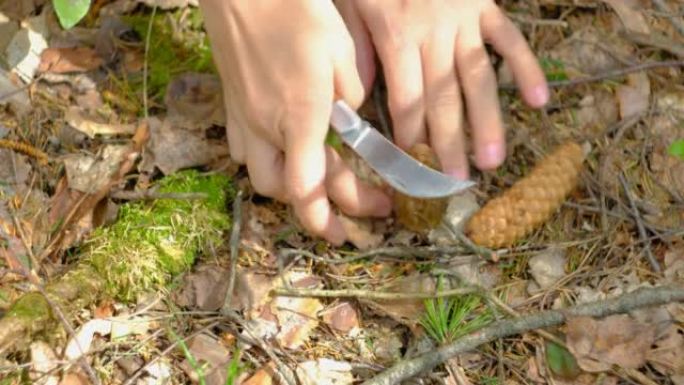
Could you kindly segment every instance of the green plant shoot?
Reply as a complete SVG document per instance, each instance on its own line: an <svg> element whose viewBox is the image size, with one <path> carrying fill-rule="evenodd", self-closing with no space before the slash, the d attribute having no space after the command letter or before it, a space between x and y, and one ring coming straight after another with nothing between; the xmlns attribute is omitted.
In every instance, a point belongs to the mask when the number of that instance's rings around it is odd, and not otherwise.
<svg viewBox="0 0 684 385"><path fill-rule="evenodd" d="M91 3L91 0L53 0L53 5L58 19L61 25L65 29L70 29L83 19L89 11Z"/></svg>
<svg viewBox="0 0 684 385"><path fill-rule="evenodd" d="M674 141L670 146L668 150L669 154L682 160L684 160L684 139L681 139Z"/></svg>

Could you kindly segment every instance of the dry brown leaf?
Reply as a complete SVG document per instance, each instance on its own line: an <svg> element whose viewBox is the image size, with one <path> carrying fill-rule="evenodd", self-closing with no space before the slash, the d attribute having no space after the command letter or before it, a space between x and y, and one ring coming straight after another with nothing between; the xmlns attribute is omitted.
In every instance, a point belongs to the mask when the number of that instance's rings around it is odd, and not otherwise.
<svg viewBox="0 0 684 385"><path fill-rule="evenodd" d="M338 216L343 227L347 235L348 240L357 248L360 250L366 250L376 248L380 246L384 239L383 234L374 233L371 220L366 218L354 218L339 214Z"/></svg>
<svg viewBox="0 0 684 385"><path fill-rule="evenodd" d="M343 385L352 384L354 380L352 372L352 368L350 364L346 362L337 361L325 358L320 358L314 361L307 361L299 363L296 370L299 379L302 385Z"/></svg>
<svg viewBox="0 0 684 385"><path fill-rule="evenodd" d="M134 124L113 124L97 122L87 117L79 107L73 106L68 108L65 114L65 119L69 125L91 138L94 138L98 135L132 135L136 132L137 126Z"/></svg>
<svg viewBox="0 0 684 385"><path fill-rule="evenodd" d="M60 365L55 351L45 342L41 341L37 341L30 344L30 350L32 369L30 373L32 383L40 385L57 385L59 380L54 370Z"/></svg>
<svg viewBox="0 0 684 385"><path fill-rule="evenodd" d="M58 385L90 385L91 383L89 379L84 375L78 372L71 371L64 375Z"/></svg>
<svg viewBox="0 0 684 385"><path fill-rule="evenodd" d="M529 292L531 293L548 288L553 285L561 278L565 276L565 270L566 258L564 249L556 248L550 248L536 255L529 260L528 264L530 273L536 283L535 287Z"/></svg>
<svg viewBox="0 0 684 385"><path fill-rule="evenodd" d="M360 327L358 313L352 304L347 301L343 301L323 311L321 315L324 322L337 331L344 333L348 333L353 330Z"/></svg>
<svg viewBox="0 0 684 385"><path fill-rule="evenodd" d="M634 32L646 34L650 33L649 25L644 16L634 5L633 2L625 0L602 0L611 6L618 16L627 30Z"/></svg>
<svg viewBox="0 0 684 385"><path fill-rule="evenodd" d="M269 362L268 364L259 369L250 377L241 384L244 385L271 385L276 383L274 379L273 372L274 368L273 364Z"/></svg>
<svg viewBox="0 0 684 385"><path fill-rule="evenodd" d="M620 115L622 119L640 115L646 112L649 108L650 90L650 82L647 75L644 73L628 74L628 84L619 86L616 91L618 100Z"/></svg>
<svg viewBox="0 0 684 385"><path fill-rule="evenodd" d="M664 265L665 269L663 274L667 282L678 284L684 284L684 243L673 247L665 253L664 260Z"/></svg>
<svg viewBox="0 0 684 385"><path fill-rule="evenodd" d="M663 335L654 342L652 348L648 353L648 362L657 370L663 374L673 376L680 376L684 377L684 325L670 324L668 328Z"/></svg>
<svg viewBox="0 0 684 385"><path fill-rule="evenodd" d="M187 73L178 77L169 83L165 97L165 102L167 106L169 116L187 121L189 128L206 128L213 125L226 126L225 113L222 95L222 85L219 77L211 74L195 73Z"/></svg>
<svg viewBox="0 0 684 385"><path fill-rule="evenodd" d="M102 65L103 61L91 47L82 47L54 48L47 48L41 54L41 61L37 71L40 73L48 72L53 73L73 73L86 72L97 68Z"/></svg>
<svg viewBox="0 0 684 385"><path fill-rule="evenodd" d="M318 325L318 314L323 308L322 303L316 298L307 298L276 296L268 305L266 309L269 312L262 312L262 317L266 316L267 318L272 315L278 322L278 330L275 337L281 346L291 349L295 349L300 346L309 339L311 333ZM295 271L291 271L282 278L290 283L295 288L314 288L320 286L320 279L307 273Z"/></svg>
<svg viewBox="0 0 684 385"><path fill-rule="evenodd" d="M223 141L215 141L207 139L203 131L190 130L185 127L177 126L171 119L160 120L156 118L150 118L150 139L146 146L142 161L139 167L141 171L152 172L157 166L166 176L181 169L206 165L222 157L228 156L228 145Z"/></svg>
<svg viewBox="0 0 684 385"><path fill-rule="evenodd" d="M196 364L203 368L202 371L206 385L225 385L227 377L226 367L231 360L231 352L217 340L210 336L204 334L200 334L192 338L188 343L188 349L196 361ZM196 383L200 380L197 372L186 358L181 364L181 367L191 380Z"/></svg>
<svg viewBox="0 0 684 385"><path fill-rule="evenodd" d="M589 317L574 317L569 319L567 323L567 342L568 348L576 358L579 365L584 371L595 372L607 371L614 365L626 368L637 369L646 363L646 356L651 345L655 339L655 331L653 327L636 321L628 315L621 314L610 316L600 320L596 320Z"/></svg>
<svg viewBox="0 0 684 385"><path fill-rule="evenodd" d="M230 274L230 270L219 266L211 265L204 265L199 267L191 273L187 274L183 277L183 286L179 294L175 297L175 301L178 305L183 307L205 311L214 311L218 310L223 306L227 292L228 282Z"/></svg>
<svg viewBox="0 0 684 385"><path fill-rule="evenodd" d="M424 311L424 300L420 299L403 299L399 300L379 300L375 302L378 308L397 321L410 325L414 325L418 322ZM426 292L434 292L436 288L436 283L434 278L426 274L414 273L408 276L399 278L381 290L391 292L409 293Z"/></svg>
<svg viewBox="0 0 684 385"><path fill-rule="evenodd" d="M96 156L84 153L79 153L67 155L63 160L64 162L67 181L69 188L85 193L92 193L105 187L117 173L121 164L127 158L131 148L127 145L107 145L102 149L101 154Z"/></svg>

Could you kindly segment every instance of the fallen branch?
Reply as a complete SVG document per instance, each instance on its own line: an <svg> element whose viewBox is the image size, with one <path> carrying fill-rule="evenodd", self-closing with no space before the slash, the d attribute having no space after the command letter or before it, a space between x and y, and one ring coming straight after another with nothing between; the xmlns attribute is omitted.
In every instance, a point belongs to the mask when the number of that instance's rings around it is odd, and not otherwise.
<svg viewBox="0 0 684 385"><path fill-rule="evenodd" d="M434 367L454 356L472 350L485 343L508 336L523 333L531 330L558 325L564 322L570 317L584 316L595 317L604 317L609 315L627 312L637 308L661 305L673 302L684 302L684 288L670 287L661 287L657 288L643 288L627 294L608 300L593 302L561 310L549 310L516 318L495 322L486 327L430 352L409 360L401 361L395 365L374 378L362 383L366 385L382 385L397 384Z"/></svg>
<svg viewBox="0 0 684 385"><path fill-rule="evenodd" d="M414 293L396 292L382 292L367 290L358 290L354 289L344 290L299 289L287 288L277 288L272 291L273 294L282 296L301 297L336 298L357 298L381 300L397 300L420 299L430 299L455 296L475 293L481 290L476 287L462 287L456 289L431 292L418 292Z"/></svg>

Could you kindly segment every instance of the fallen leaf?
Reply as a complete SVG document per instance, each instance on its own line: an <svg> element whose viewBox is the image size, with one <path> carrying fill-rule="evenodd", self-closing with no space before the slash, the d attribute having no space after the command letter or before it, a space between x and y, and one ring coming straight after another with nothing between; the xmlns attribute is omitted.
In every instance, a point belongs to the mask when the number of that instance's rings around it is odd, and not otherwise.
<svg viewBox="0 0 684 385"><path fill-rule="evenodd" d="M34 13L48 1L46 0L15 0L13 1L6 1L0 2L0 12L6 15L13 20L18 21L23 20Z"/></svg>
<svg viewBox="0 0 684 385"><path fill-rule="evenodd" d="M68 155L63 159L69 188L85 193L92 193L101 190L107 186L119 171L120 166L130 151L129 145L107 145L102 150L100 155L96 156L78 153Z"/></svg>
<svg viewBox="0 0 684 385"><path fill-rule="evenodd" d="M634 47L608 31L598 29L593 22L575 32L568 38L553 47L549 52L549 57L562 63L566 74L571 78L598 73L616 68L622 65L616 56L628 58L633 55ZM598 48L603 45L611 47L610 53Z"/></svg>
<svg viewBox="0 0 684 385"><path fill-rule="evenodd" d="M324 310L321 315L324 322L337 331L344 333L348 333L351 331L360 327L358 313L352 304L346 300Z"/></svg>
<svg viewBox="0 0 684 385"><path fill-rule="evenodd" d="M85 116L80 107L72 106L67 109L64 118L70 126L92 138L94 138L98 135L108 136L115 135L132 135L136 132L137 126L136 124L113 124L97 122Z"/></svg>
<svg viewBox="0 0 684 385"><path fill-rule="evenodd" d="M611 6L618 16L627 30L634 32L646 34L650 34L650 29L645 17L641 12L633 7L630 1L622 0L602 0L606 3Z"/></svg>
<svg viewBox="0 0 684 385"><path fill-rule="evenodd" d="M498 266L494 264L481 265L480 261L474 261L470 263L456 262L450 263L448 268L449 272L459 279L459 281L466 285L472 285L490 289L497 285L501 276L501 272Z"/></svg>
<svg viewBox="0 0 684 385"><path fill-rule="evenodd" d="M395 362L401 358L403 354L404 345L402 336L405 331L398 327L395 323L381 321L377 323L370 323L363 328L357 338L358 342L356 346L359 351L359 355L367 359L382 365L389 365Z"/></svg>
<svg viewBox="0 0 684 385"><path fill-rule="evenodd" d="M183 286L180 292L175 298L177 305L187 308L196 309L204 311L215 311L221 309L225 301L230 273L229 269L213 265L204 265L198 267L194 272L187 274L183 277Z"/></svg>
<svg viewBox="0 0 684 385"><path fill-rule="evenodd" d="M166 119L161 121L153 117L150 121L150 138L147 144L139 169L145 171L152 172L157 166L166 176L181 169L205 165L219 158L228 156L228 145L223 141L218 142L207 139L202 130L189 130L184 127L176 126L172 120Z"/></svg>
<svg viewBox="0 0 684 385"><path fill-rule="evenodd" d="M424 311L424 299L401 299L399 300L378 300L373 302L378 308L397 321L411 325L418 323ZM398 278L381 290L383 291L405 293L430 292L434 292L436 288L436 282L434 278L426 274L416 273L407 276Z"/></svg>
<svg viewBox="0 0 684 385"><path fill-rule="evenodd" d="M0 165L7 165L4 167L0 167L0 179L3 183L1 184L11 186L15 190L19 190L19 187L26 186L29 181L30 175L32 168L26 156L21 154L14 153L12 150L0 148ZM5 186L0 185L0 189Z"/></svg>
<svg viewBox="0 0 684 385"><path fill-rule="evenodd" d="M41 53L41 61L37 72L66 73L73 73L86 72L97 68L103 64L103 61L92 48L83 46L71 47L47 48Z"/></svg>
<svg viewBox="0 0 684 385"><path fill-rule="evenodd" d="M647 75L644 73L628 74L628 84L619 86L616 91L619 107L620 115L622 119L625 119L643 114L649 109L650 87L650 82Z"/></svg>
<svg viewBox="0 0 684 385"><path fill-rule="evenodd" d="M352 373L352 368L350 364L346 362L337 361L325 358L319 358L318 360L299 363L296 370L299 379L303 385L345 385L354 383L354 377Z"/></svg>
<svg viewBox="0 0 684 385"><path fill-rule="evenodd" d="M40 55L48 46L47 39L49 38L48 29L46 22L46 11L40 15L29 19L23 24L21 29L14 34L5 51L5 56L6 62L11 71L15 73L25 82L30 82L33 78L40 64Z"/></svg>
<svg viewBox="0 0 684 385"><path fill-rule="evenodd" d="M561 278L565 276L565 271L566 257L564 249L554 248L550 248L534 256L529 260L528 265L529 271L535 281L536 285L528 287L528 292L533 293L537 291L546 289L552 286Z"/></svg>
<svg viewBox="0 0 684 385"><path fill-rule="evenodd" d="M207 385L222 385L226 384L227 374L225 368L231 360L231 352L217 340L210 336L204 334L200 334L192 338L188 343L188 349L190 353L194 358L197 366L201 367L204 380ZM181 363L181 367L193 382L199 382L199 375L191 363L186 359Z"/></svg>
<svg viewBox="0 0 684 385"><path fill-rule="evenodd" d="M383 235L373 232L371 220L366 218L353 218L340 214L338 216L349 241L357 248L360 250L366 250L376 248L380 246L384 239Z"/></svg>
<svg viewBox="0 0 684 385"><path fill-rule="evenodd" d="M671 377L680 376L684 379L684 326L671 323L666 331L653 344L647 356L649 363L658 371L663 374L673 376Z"/></svg>
<svg viewBox="0 0 684 385"><path fill-rule="evenodd" d="M188 121L188 128L207 128L213 125L226 126L225 113L222 95L222 85L219 77L213 74L195 73L186 73L171 81L168 86L165 97L165 103L167 107L169 116Z"/></svg>
<svg viewBox="0 0 684 385"><path fill-rule="evenodd" d="M114 341L121 339L130 335L145 335L153 325L151 320L148 317L140 316L131 317L123 316L121 317L114 317L109 319L111 322L111 333L110 338Z"/></svg>
<svg viewBox="0 0 684 385"><path fill-rule="evenodd" d="M75 361L90 351L91 346L96 334L103 336L106 336L110 334L112 329L112 321L103 319L93 319L80 326L77 330L75 335L69 340L65 349L64 354L67 359Z"/></svg>
<svg viewBox="0 0 684 385"><path fill-rule="evenodd" d="M324 307L318 299L314 298L283 297L279 296L272 301L271 310L276 316L278 320L279 330L276 336L277 341L284 347L290 349L295 349L301 346L309 337L311 333L318 325L317 314Z"/></svg>
<svg viewBox="0 0 684 385"><path fill-rule="evenodd" d="M33 384L42 385L56 385L60 382L55 369L60 365L56 354L50 346L45 342L41 341L37 341L30 344L30 349L32 369L30 372L31 379Z"/></svg>
<svg viewBox="0 0 684 385"><path fill-rule="evenodd" d="M15 83L12 79L12 75L0 67L0 93L3 97L0 100L0 106L7 104L11 107L18 116L23 116L31 110L31 102L28 95L27 89Z"/></svg>
<svg viewBox="0 0 684 385"><path fill-rule="evenodd" d="M161 359L145 366L145 372L150 376L145 379L145 385L167 385L169 382L169 378L173 375L172 371L171 366L166 360Z"/></svg>
<svg viewBox="0 0 684 385"><path fill-rule="evenodd" d="M549 369L556 375L562 378L570 379L575 378L581 373L581 369L579 367L575 358L568 350L554 342L547 342L545 347L546 359Z"/></svg>
<svg viewBox="0 0 684 385"><path fill-rule="evenodd" d="M254 374L242 383L242 385L271 385L275 383L273 372L273 364L269 362L261 368L257 370Z"/></svg>
<svg viewBox="0 0 684 385"><path fill-rule="evenodd" d="M90 380L84 375L78 372L71 371L64 375L58 385L90 385Z"/></svg>
<svg viewBox="0 0 684 385"><path fill-rule="evenodd" d="M646 356L655 338L655 330L649 325L643 324L636 321L627 314L609 316L603 319L597 320L587 317L572 317L567 322L567 347L574 355L580 367L584 370L590 372L608 371L614 365L626 368L637 369L646 363Z"/></svg>

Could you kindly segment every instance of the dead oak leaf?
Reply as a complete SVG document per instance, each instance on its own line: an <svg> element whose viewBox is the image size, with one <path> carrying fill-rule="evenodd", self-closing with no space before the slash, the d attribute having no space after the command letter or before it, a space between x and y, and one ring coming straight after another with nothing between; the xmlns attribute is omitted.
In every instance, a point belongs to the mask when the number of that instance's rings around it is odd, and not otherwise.
<svg viewBox="0 0 684 385"><path fill-rule="evenodd" d="M98 55L92 48L80 46L80 47L47 48L41 54L41 61L37 72L42 73L48 72L53 73L75 73L86 72L97 68L103 64L103 60Z"/></svg>
<svg viewBox="0 0 684 385"><path fill-rule="evenodd" d="M325 310L322 314L323 321L335 330L344 333L348 333L360 326L358 313L352 304L347 301L343 301Z"/></svg>
<svg viewBox="0 0 684 385"><path fill-rule="evenodd" d="M632 6L631 1L621 0L602 0L606 3L614 10L627 30L633 32L646 34L650 34L650 29L645 17L639 10Z"/></svg>
<svg viewBox="0 0 684 385"><path fill-rule="evenodd" d="M205 383L208 385L222 385L226 383L227 377L226 367L231 360L231 352L218 341L210 336L202 334L192 338L188 345L188 350L197 362L197 364L203 368L202 372L204 376ZM190 378L195 382L200 381L197 372L188 359L181 363L181 367Z"/></svg>
<svg viewBox="0 0 684 385"><path fill-rule="evenodd" d="M167 106L169 116L183 120L187 120L191 127L205 128L215 125L225 126L225 113L222 95L222 87L221 82L218 76L210 74L196 73L185 73L170 82L165 95L165 103Z"/></svg>
<svg viewBox="0 0 684 385"><path fill-rule="evenodd" d="M167 119L162 121L157 118L151 118L149 122L150 132L150 137L145 147L142 161L139 167L142 171L152 172L157 166L166 176L181 169L205 165L229 154L227 145L224 141L218 142L207 139L203 130L190 130L185 127L179 126L173 120Z"/></svg>
<svg viewBox="0 0 684 385"><path fill-rule="evenodd" d="M655 330L650 326L636 321L627 314L611 316L598 320L588 317L574 317L569 319L567 323L567 346L576 358L579 365L584 371L595 372L607 371L614 365L626 368L636 369L645 364L647 352L655 339Z"/></svg>

